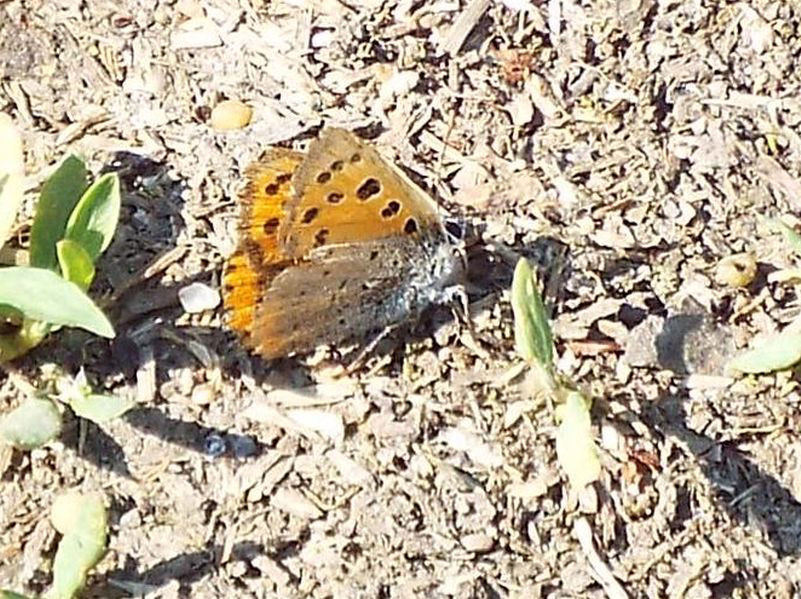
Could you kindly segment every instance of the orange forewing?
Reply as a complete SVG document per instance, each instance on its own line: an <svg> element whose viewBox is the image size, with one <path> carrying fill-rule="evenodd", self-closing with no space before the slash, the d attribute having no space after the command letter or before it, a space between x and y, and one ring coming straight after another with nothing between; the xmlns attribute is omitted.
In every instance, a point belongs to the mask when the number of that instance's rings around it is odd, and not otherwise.
<svg viewBox="0 0 801 599"><path fill-rule="evenodd" d="M247 169L247 185L240 197L242 212L240 224L240 245L228 261L223 278L224 296L224 305L229 315L229 324L235 330L246 335L251 335L256 311L270 282L287 264L287 258L281 249L278 239L278 232L292 198L292 176L303 159L303 154L279 148L269 150L255 163Z"/></svg>
<svg viewBox="0 0 801 599"><path fill-rule="evenodd" d="M351 133L341 129L327 129L310 147L309 152L292 178L296 199L280 233L282 245L290 256L301 257L311 250L322 245L342 243L356 243L404 234L404 228L412 227L416 230L440 222L436 206L420 189L375 150Z"/></svg>

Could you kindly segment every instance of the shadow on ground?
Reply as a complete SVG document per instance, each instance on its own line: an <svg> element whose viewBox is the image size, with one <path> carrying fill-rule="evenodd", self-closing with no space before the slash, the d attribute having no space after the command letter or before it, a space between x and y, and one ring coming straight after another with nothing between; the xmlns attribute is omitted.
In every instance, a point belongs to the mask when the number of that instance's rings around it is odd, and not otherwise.
<svg viewBox="0 0 801 599"><path fill-rule="evenodd" d="M215 572L226 564L219 562L223 556L224 548L218 544L207 549L178 555L170 559L161 562L151 568L140 572L133 560L129 559L124 568L107 573L103 579L90 583L81 595L88 598L119 599L132 596L148 596L174 581L179 582L181 588L178 597L191 597L190 585ZM264 554L265 548L259 544L246 541L234 545L226 559L226 563L237 562L244 562L250 566L250 561L256 557ZM252 577L264 576L258 571L250 568Z"/></svg>

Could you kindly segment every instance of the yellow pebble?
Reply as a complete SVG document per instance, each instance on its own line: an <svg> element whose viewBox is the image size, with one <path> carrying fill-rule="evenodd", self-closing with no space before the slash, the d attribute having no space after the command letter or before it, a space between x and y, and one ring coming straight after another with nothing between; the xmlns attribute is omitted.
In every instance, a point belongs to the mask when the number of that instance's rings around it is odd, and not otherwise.
<svg viewBox="0 0 801 599"><path fill-rule="evenodd" d="M742 253L729 256L720 260L716 268L715 275L715 279L719 284L734 287L743 287L749 285L754 279L757 273L757 264L755 258L750 253Z"/></svg>
<svg viewBox="0 0 801 599"><path fill-rule="evenodd" d="M210 121L211 125L215 130L222 131L238 129L245 127L249 124L252 114L252 110L249 106L242 102L237 100L224 100L217 104L211 112Z"/></svg>

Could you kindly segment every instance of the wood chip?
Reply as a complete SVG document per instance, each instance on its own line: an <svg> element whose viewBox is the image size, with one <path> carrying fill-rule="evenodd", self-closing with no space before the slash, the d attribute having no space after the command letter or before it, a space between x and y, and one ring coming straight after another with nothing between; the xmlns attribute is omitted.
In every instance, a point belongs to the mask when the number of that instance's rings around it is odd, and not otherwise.
<svg viewBox="0 0 801 599"><path fill-rule="evenodd" d="M218 27L211 19L204 17L197 17L188 20L181 24L172 34L170 38L171 42L171 46L173 50L178 50L198 48L210 48L222 45L222 40Z"/></svg>
<svg viewBox="0 0 801 599"><path fill-rule="evenodd" d="M301 492L295 489L278 488L272 496L270 503L273 507L299 518L306 520L311 520L319 518L323 516L323 512Z"/></svg>
<svg viewBox="0 0 801 599"><path fill-rule="evenodd" d="M796 210L801 210L801 183L796 178L791 176L778 161L767 155L760 155L757 159L756 165L757 171L767 185L780 192L790 201Z"/></svg>
<svg viewBox="0 0 801 599"><path fill-rule="evenodd" d="M491 0L470 0L468 4L455 21L447 35L440 43L440 50L451 55L455 55L459 52L470 33L487 10L491 4Z"/></svg>

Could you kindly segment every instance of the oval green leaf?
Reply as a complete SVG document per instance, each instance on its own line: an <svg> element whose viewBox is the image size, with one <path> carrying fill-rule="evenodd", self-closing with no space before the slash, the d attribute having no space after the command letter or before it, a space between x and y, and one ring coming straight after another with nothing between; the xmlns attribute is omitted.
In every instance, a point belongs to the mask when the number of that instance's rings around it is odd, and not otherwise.
<svg viewBox="0 0 801 599"><path fill-rule="evenodd" d="M93 421L98 425L122 415L133 407L134 403L129 400L111 395L92 394L83 396L77 396L68 403L77 416Z"/></svg>
<svg viewBox="0 0 801 599"><path fill-rule="evenodd" d="M47 399L30 398L0 419L0 438L13 446L24 449L33 449L41 446L58 437L61 431L61 415L53 402Z"/></svg>
<svg viewBox="0 0 801 599"><path fill-rule="evenodd" d="M30 238L30 266L53 269L57 266L56 251L56 244L64 235L68 219L87 186L86 170L83 161L75 156L69 156L49 178L44 182L37 205Z"/></svg>
<svg viewBox="0 0 801 599"><path fill-rule="evenodd" d="M67 223L65 238L73 240L81 244L94 261L110 244L117 226L121 204L119 179L116 173L107 173L96 180L85 192L71 214Z"/></svg>
<svg viewBox="0 0 801 599"><path fill-rule="evenodd" d="M728 369L748 374L761 374L790 368L801 360L801 333L788 329L764 341L757 347L747 351L731 360L728 365Z"/></svg>
<svg viewBox="0 0 801 599"><path fill-rule="evenodd" d="M527 361L535 361L548 371L552 369L553 359L553 345L552 334L547 315L542 298L538 290L535 276L527 261L522 257L516 266L513 278L511 295L514 318L514 329L516 346L519 354Z"/></svg>
<svg viewBox="0 0 801 599"><path fill-rule="evenodd" d="M106 548L107 532L107 513L101 496L94 494L81 494L75 491L70 491L59 497L54 503L51 512L51 519L56 529L64 535L59 543L53 563L53 585L45 596L50 599L73 598L85 583L87 573L102 558Z"/></svg>
<svg viewBox="0 0 801 599"><path fill-rule="evenodd" d="M0 305L5 305L18 310L31 319L62 326L79 327L101 336L110 338L114 337L113 327L104 314L78 286L47 269L30 267L9 267L0 269Z"/></svg>
<svg viewBox="0 0 801 599"><path fill-rule="evenodd" d="M556 433L556 447L557 459L567 475L572 487L578 490L599 478L601 469L598 453L592 435L590 413L584 398L577 392L570 392L567 396L561 414L563 419Z"/></svg>
<svg viewBox="0 0 801 599"><path fill-rule="evenodd" d="M59 264L63 277L74 283L84 291L88 289L95 275L95 270L92 258L86 250L83 245L71 239L63 239L57 243L56 247Z"/></svg>

